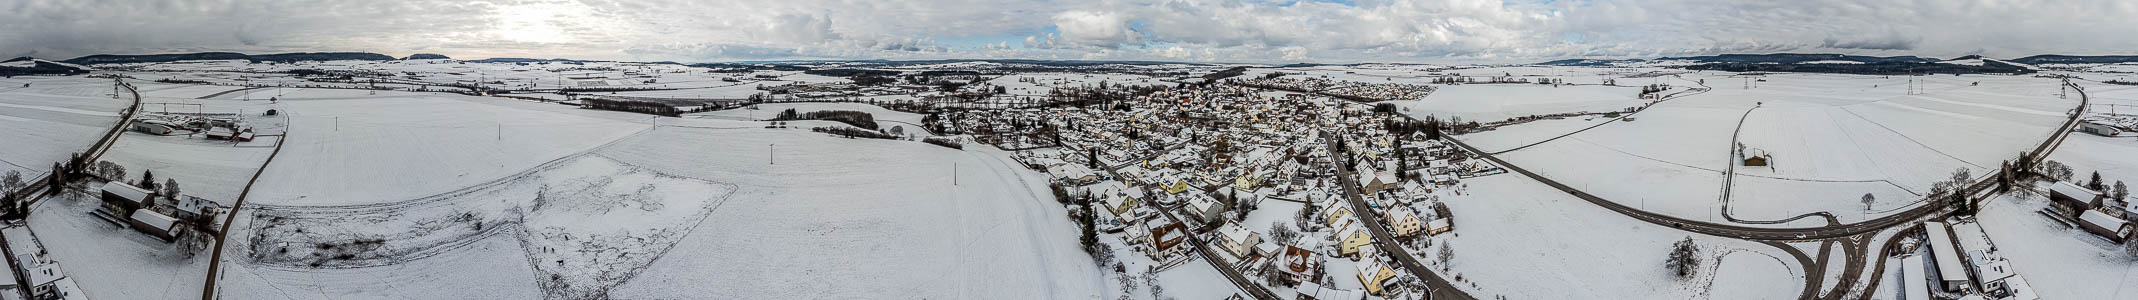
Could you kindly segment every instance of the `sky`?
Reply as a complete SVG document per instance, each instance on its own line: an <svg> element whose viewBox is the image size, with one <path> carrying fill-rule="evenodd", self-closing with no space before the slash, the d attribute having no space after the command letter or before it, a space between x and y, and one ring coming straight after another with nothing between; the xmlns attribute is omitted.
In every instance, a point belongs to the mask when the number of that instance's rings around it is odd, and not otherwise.
<svg viewBox="0 0 2138 300"><path fill-rule="evenodd" d="M1970 55L2010 58L2039 54L2109 55L2138 53L2138 1L2118 0L1137 0L512 0L501 1L389 0L0 0L0 56L64 59L93 54L143 54L218 51L253 53L356 51L395 55L434 53L465 59L512 57L698 62L822 59L883 59L996 58L1264 63L1524 63L1569 58L1639 58L1736 53L1830 53L1951 57Z"/></svg>

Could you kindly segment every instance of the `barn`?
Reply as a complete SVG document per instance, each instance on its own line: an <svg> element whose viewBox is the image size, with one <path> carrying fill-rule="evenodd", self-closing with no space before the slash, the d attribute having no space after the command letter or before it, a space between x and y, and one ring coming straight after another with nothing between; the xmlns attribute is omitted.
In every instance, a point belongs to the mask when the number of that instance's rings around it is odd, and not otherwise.
<svg viewBox="0 0 2138 300"><path fill-rule="evenodd" d="M2054 205L2065 212L2070 217L2076 217L2081 212L2091 210L2102 205L2105 197L2103 193L2082 187L2067 181L2063 181L2053 184L2050 188L2050 197Z"/></svg>

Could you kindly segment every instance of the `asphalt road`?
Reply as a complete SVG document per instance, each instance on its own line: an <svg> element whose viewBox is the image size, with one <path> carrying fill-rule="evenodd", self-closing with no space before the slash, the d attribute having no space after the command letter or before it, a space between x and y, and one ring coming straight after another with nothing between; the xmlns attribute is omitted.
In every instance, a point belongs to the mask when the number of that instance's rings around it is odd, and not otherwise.
<svg viewBox="0 0 2138 300"><path fill-rule="evenodd" d="M1385 224L1380 220L1380 216L1365 203L1359 191L1355 175L1340 164L1336 168L1338 172L1337 176L1355 216L1363 221L1376 246L1395 259L1397 265L1426 282L1430 299L1476 299L1420 263L1411 253L1400 246L1400 242L1387 229ZM1322 135L1336 138L1327 145L1330 153L1343 157L1338 146L1344 142L1341 136L1323 130Z"/></svg>

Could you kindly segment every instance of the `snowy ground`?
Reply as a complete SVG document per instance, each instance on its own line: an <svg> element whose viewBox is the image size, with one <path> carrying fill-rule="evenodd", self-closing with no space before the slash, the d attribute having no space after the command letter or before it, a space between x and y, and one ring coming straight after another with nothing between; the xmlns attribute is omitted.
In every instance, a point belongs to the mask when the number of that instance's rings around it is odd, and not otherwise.
<svg viewBox="0 0 2138 300"><path fill-rule="evenodd" d="M0 173L19 170L28 181L49 172L53 163L66 160L71 153L80 152L93 143L117 120L118 113L131 101L116 100L110 96L113 86L108 79L77 77L18 77L0 80L0 141L4 141L5 146L0 146Z"/></svg>
<svg viewBox="0 0 2138 300"><path fill-rule="evenodd" d="M757 109L734 109L684 115L688 118L700 118L751 121L769 119L787 109L793 109L801 113L817 111L836 110L858 111L869 113L876 121L880 129L888 130L894 126L903 127L906 133L925 135L929 134L921 126L924 115L890 110L882 107L863 103L767 103L756 105Z"/></svg>
<svg viewBox="0 0 2138 300"><path fill-rule="evenodd" d="M760 122L663 118L660 129L648 130L642 115L580 110L551 104L427 95L346 99L304 98L292 91L292 139L253 194L259 210L240 218L230 251L238 252L223 273L223 295L274 298L324 292L395 298L445 295L520 298L602 295L623 298L827 298L876 297L907 298L1102 298L1116 292L1076 245L1074 226L1044 188L1045 176L1015 164L1006 154L983 147L960 151L916 142L837 138L800 129L762 129ZM501 121L534 128L507 127L503 142L496 141L490 126L449 126ZM411 285L381 285L367 276L389 276L384 282L419 282ZM494 270L490 276L466 276L458 270ZM342 116L340 134L334 132L331 117ZM767 150L777 151L777 165L767 163Z"/></svg>
<svg viewBox="0 0 2138 300"><path fill-rule="evenodd" d="M2001 196L1985 202L1977 217L1983 231L1993 240L2003 256L2012 262L2012 266L2034 289L2043 299L2130 299L2138 295L2138 273L2138 259L2122 253L2119 245L2077 228L2067 228L2048 219L2035 212L2049 205L2045 197L2020 198Z"/></svg>
<svg viewBox="0 0 2138 300"><path fill-rule="evenodd" d="M1435 237L1433 248L1454 245L1452 271L1444 274L1465 278L1458 283L1480 298L1504 296L1514 299L1595 298L1604 299L1647 299L1686 298L1741 299L1752 294L1759 298L1794 298L1804 282L1803 266L1779 248L1751 242L1704 236L1690 236L1702 246L1704 260L1710 263L1697 279L1676 280L1661 264L1673 243L1690 235L1684 232L1648 224L1605 210L1520 176L1505 174L1468 179L1463 195L1443 198L1455 216L1453 234ZM1431 258L1438 249L1424 249L1425 258Z"/></svg>
<svg viewBox="0 0 2138 300"><path fill-rule="evenodd" d="M101 204L91 194L77 199L61 197L48 198L36 204L28 220L29 225L46 249L83 291L92 299L164 299L189 297L200 293L209 258L205 251L191 257L184 256L174 245L144 233L89 215ZM91 184L92 192L101 185Z"/></svg>
<svg viewBox="0 0 2138 300"><path fill-rule="evenodd" d="M1638 107L1648 101L1637 98L1640 88L1632 86L1559 86L1528 84L1466 84L1440 86L1430 95L1418 101L1402 101L1392 102L1406 109L1405 113L1414 116L1436 116L1442 118L1459 117L1467 121L1491 122L1522 116L1577 112L1601 112L1620 111L1630 107Z"/></svg>
<svg viewBox="0 0 2138 300"><path fill-rule="evenodd" d="M1772 154L1772 167L1740 167L1729 206L1731 215L1746 220L1777 220L1813 212L1828 211L1845 222L1875 217L1914 205L1930 184L1963 167L1978 176L2046 139L2076 100L2057 99L2056 81L2042 78L1998 76L1925 77L1927 94L1907 95L1905 78L1816 74L1770 75L1755 89L1724 85L1738 79L1710 73L1685 75L1674 84L1706 81L1717 89L1712 92L1668 101L1634 115L1638 121L1612 123L1558 140L1502 155L1505 159L1597 195L1649 210L1700 220L1721 220L1722 173L1738 161L1731 152L1733 132L1746 147ZM1491 132L1462 136L1489 147L1512 148L1580 128L1576 120L1556 120L1509 126ZM1865 193L1876 199L1867 210L1861 200ZM1623 176L1590 176L1602 170Z"/></svg>

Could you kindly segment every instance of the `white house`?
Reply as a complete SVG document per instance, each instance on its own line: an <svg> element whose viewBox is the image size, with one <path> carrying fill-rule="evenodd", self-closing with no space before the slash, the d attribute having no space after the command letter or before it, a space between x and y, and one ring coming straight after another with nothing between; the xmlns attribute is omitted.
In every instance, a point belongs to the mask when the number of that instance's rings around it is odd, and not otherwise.
<svg viewBox="0 0 2138 300"><path fill-rule="evenodd" d="M1254 253L1256 246L1260 244L1261 240L1258 233L1251 231L1237 223L1228 223L1219 229L1220 244L1222 248L1234 256L1240 258L1246 258L1251 257Z"/></svg>

